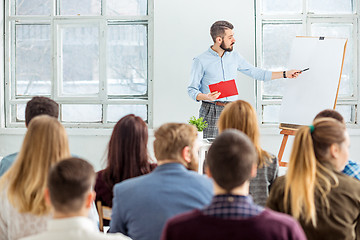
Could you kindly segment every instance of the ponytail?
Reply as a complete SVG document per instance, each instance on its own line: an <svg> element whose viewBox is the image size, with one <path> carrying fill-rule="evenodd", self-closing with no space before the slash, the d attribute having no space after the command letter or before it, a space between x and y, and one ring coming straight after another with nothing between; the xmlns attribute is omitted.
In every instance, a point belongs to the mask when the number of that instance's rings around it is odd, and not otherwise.
<svg viewBox="0 0 360 240"><path fill-rule="evenodd" d="M332 169L327 166L330 162L331 158L329 150L330 146L335 143L340 144L345 140L345 126L336 120L328 118L325 118L314 121L314 126L305 126L300 128L296 134L291 154L287 173L285 177L284 203L286 213L291 209L291 215L297 219L302 219L307 223L311 222L315 228L317 224L316 219L315 192L319 192L322 205L323 203L329 212L330 209L327 194L330 192L331 188L338 185L338 180Z"/></svg>

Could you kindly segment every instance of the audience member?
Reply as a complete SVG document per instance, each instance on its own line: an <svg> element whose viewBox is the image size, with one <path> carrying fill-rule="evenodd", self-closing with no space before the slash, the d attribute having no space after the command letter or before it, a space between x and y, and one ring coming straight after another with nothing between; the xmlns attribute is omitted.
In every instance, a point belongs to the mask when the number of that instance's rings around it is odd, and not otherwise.
<svg viewBox="0 0 360 240"><path fill-rule="evenodd" d="M209 150L207 158L208 163L207 174L214 179L214 191L215 195L210 205L200 210L197 209L189 212L178 215L168 221L163 231L162 240L207 240L240 239L257 240L306 239L303 231L298 223L288 215L275 212L253 203L252 198L249 194L249 187L250 179L256 175L257 165L258 159L257 152L251 140L243 133L237 130L232 129L223 131L215 140Z"/></svg>
<svg viewBox="0 0 360 240"><path fill-rule="evenodd" d="M247 135L251 140L255 146L256 151L258 155L258 163L257 161L258 168L256 177L250 180L250 194L253 198L255 203L260 205L265 206L269 191L271 186L278 174L278 162L276 156L273 155L263 150L260 145L260 137L257 117L254 109L247 101L238 100L227 105L221 113L218 123L219 131L220 133L226 129L230 128L239 130Z"/></svg>
<svg viewBox="0 0 360 240"><path fill-rule="evenodd" d="M301 127L296 134L286 175L281 177L276 180L272 187L268 201L267 206L276 211L287 213L298 219L304 230L308 239L358 239L360 235L359 217L360 213L360 181L341 173L349 157L348 150L350 142L349 137L344 124L332 118L321 118L314 121L313 125Z"/></svg>
<svg viewBox="0 0 360 240"><path fill-rule="evenodd" d="M159 240L164 225L167 219L177 214L191 210L195 208L200 208L210 203L212 195L212 184L210 179L195 172L187 169L197 169L197 156L198 152L197 139L197 131L195 127L187 124L169 123L163 125L155 131L154 152L158 162L158 167L152 172L148 174L127 180L115 185L112 213L112 219L110 223L110 232L121 232L136 240Z"/></svg>
<svg viewBox="0 0 360 240"><path fill-rule="evenodd" d="M29 102L28 100L25 111L25 126L28 127L30 120L39 115L43 115L43 114L58 118L59 110L58 104L54 101L46 97L42 97L36 96L37 97L33 97ZM14 153L4 157L0 162L0 177L8 170L15 160L18 154L19 153Z"/></svg>
<svg viewBox="0 0 360 240"><path fill-rule="evenodd" d="M58 162L63 158L70 157L67 134L64 128L56 118L45 115L41 115L32 119L30 123L17 159L7 172L0 178L0 204L1 208L0 215L0 239L6 239L10 240L17 239L44 231L46 227L46 221L51 218L50 206L47 205L43 194L46 186L48 172L51 166Z"/></svg>
<svg viewBox="0 0 360 240"><path fill-rule="evenodd" d="M55 165L51 170L48 177L48 187L45 191L45 199L48 204L52 206L54 210L53 219L48 222L47 231L39 234L23 238L25 240L60 240L64 239L69 240L75 240L82 239L86 240L115 239L122 240L131 239L121 234L107 234L99 233L95 224L87 218L96 194L92 189L95 181L95 173L92 166L84 160L77 158L68 158Z"/></svg>
<svg viewBox="0 0 360 240"><path fill-rule="evenodd" d="M360 180L360 166L357 162L350 160L349 159L343 171L341 171L345 174ZM324 117L330 117L335 119L345 124L344 118L343 118L341 114L334 110L330 109L326 109L317 114L314 120L317 119Z"/></svg>
<svg viewBox="0 0 360 240"><path fill-rule="evenodd" d="M156 164L149 164L149 157L147 148L148 136L148 129L146 123L139 117L131 114L120 119L113 129L113 132L109 142L107 158L107 167L97 173L95 188L96 194L96 201L101 201L102 205L105 206L112 207L113 191L113 187L115 184L127 179L146 174L152 171L156 166ZM107 221L104 225L108 225Z"/></svg>

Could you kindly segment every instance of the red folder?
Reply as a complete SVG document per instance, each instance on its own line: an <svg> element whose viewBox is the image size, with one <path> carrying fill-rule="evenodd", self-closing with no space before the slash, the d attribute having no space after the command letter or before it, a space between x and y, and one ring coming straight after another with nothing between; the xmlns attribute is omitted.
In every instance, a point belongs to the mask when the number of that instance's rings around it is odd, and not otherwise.
<svg viewBox="0 0 360 240"><path fill-rule="evenodd" d="M210 92L213 92L217 91L221 93L221 94L218 99L231 96L238 95L238 92L235 81L233 78L232 80L224 81L222 81L218 83L209 85Z"/></svg>

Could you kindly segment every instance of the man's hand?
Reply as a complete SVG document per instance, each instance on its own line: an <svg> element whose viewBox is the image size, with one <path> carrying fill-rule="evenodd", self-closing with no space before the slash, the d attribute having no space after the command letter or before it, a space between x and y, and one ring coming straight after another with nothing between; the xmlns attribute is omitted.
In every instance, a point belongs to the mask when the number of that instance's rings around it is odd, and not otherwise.
<svg viewBox="0 0 360 240"><path fill-rule="evenodd" d="M288 70L290 71L285 71L286 78L296 78L303 72L300 70ZM271 79L277 79L284 78L282 70L281 72L272 72L272 76Z"/></svg>
<svg viewBox="0 0 360 240"><path fill-rule="evenodd" d="M286 71L286 77L289 78L296 78L303 72L300 70L288 70L290 71Z"/></svg>
<svg viewBox="0 0 360 240"><path fill-rule="evenodd" d="M218 99L221 94L220 92L216 91L211 93L206 94L200 93L197 95L196 99L200 101L202 100L211 101L216 101L214 100Z"/></svg>

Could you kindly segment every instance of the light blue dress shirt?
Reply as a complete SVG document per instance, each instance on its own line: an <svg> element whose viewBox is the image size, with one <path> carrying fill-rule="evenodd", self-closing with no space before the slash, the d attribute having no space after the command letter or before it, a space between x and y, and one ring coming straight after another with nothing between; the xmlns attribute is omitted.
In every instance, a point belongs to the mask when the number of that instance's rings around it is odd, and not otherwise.
<svg viewBox="0 0 360 240"><path fill-rule="evenodd" d="M272 72L255 67L246 61L241 55L234 51L230 52L225 51L223 57L221 57L210 47L209 49L198 57L194 58L191 73L191 80L187 90L190 97L197 101L196 96L200 93L206 94L210 92L208 85L237 78L237 70L255 79L264 81L271 80ZM238 99L236 95L224 98L219 98L219 101L234 101Z"/></svg>

